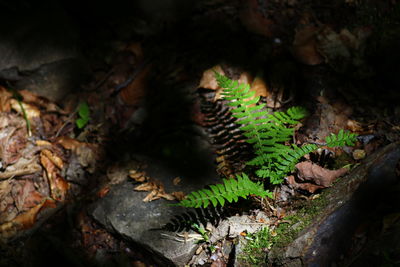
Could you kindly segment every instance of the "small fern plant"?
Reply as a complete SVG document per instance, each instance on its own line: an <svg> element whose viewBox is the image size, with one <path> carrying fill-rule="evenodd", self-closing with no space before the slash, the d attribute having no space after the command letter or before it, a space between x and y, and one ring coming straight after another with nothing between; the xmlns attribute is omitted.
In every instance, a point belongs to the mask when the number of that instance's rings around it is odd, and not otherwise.
<svg viewBox="0 0 400 267"><path fill-rule="evenodd" d="M308 114L303 107L291 107L285 112L277 112L271 113L265 108L265 104L259 103L259 97L255 97L255 92L250 90L249 84L240 84L236 81L231 80L225 76L215 72L216 79L220 87L224 89L222 96L226 100L231 108L232 116L238 119L236 123L240 125L240 128L243 132L247 142L253 146L255 157L246 164L256 167L255 174L261 178L267 178L271 184L280 184L286 175L291 172L302 157L324 145L328 147L347 146L353 145L356 140L356 134L340 130L337 135L332 134L326 138L325 143L321 144L306 144L302 146L298 146L294 144L290 146L286 145L292 138L294 134L294 126L303 118ZM211 204L216 207L219 204L223 206L227 199L227 202L237 201L239 197L245 198L250 195L254 195L262 197L272 197L271 192L264 190L264 184L252 182L246 174L236 175L237 179L224 179L223 184L211 185L209 189L204 189L191 193L177 205L188 207L206 207Z"/></svg>

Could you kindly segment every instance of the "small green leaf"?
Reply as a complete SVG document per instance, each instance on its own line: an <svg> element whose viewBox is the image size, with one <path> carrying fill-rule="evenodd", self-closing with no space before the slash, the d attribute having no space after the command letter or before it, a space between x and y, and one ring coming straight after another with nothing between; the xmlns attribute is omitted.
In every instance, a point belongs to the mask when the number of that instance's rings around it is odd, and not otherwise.
<svg viewBox="0 0 400 267"><path fill-rule="evenodd" d="M78 113L81 118L83 119L87 119L87 120L89 119L90 111L88 104L85 102L81 102L79 105L78 109Z"/></svg>
<svg viewBox="0 0 400 267"><path fill-rule="evenodd" d="M85 119L80 118L76 120L76 124L79 129L81 129L85 127L88 122L88 119L85 120Z"/></svg>

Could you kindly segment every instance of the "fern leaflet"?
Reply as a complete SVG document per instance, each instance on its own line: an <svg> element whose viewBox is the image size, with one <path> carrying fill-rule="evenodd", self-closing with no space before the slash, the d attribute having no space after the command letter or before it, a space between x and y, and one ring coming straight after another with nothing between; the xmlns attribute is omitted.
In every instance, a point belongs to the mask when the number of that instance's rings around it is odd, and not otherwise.
<svg viewBox="0 0 400 267"><path fill-rule="evenodd" d="M249 195L254 195L262 197L266 197L267 196L272 197L272 193L264 189L264 187L262 184L251 181L247 175L243 173L240 175L236 175L238 179L224 179L222 184L210 185L208 189L204 189L193 192L186 196L186 198L181 201L176 205L187 207L199 208L200 207L206 208L211 204L215 207L219 204L224 206L225 202L237 202L240 197L245 198Z"/></svg>

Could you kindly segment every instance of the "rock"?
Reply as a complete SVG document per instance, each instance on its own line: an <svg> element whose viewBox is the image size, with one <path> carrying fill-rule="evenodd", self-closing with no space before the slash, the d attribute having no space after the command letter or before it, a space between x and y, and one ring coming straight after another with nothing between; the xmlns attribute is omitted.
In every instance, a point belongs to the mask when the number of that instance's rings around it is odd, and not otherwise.
<svg viewBox="0 0 400 267"><path fill-rule="evenodd" d="M186 209L179 207L171 207L167 205L171 202L162 199L146 203L142 201L147 192L133 192L133 184L128 181L112 188L107 196L95 203L91 212L92 216L108 230L115 232L132 242L149 251L159 263L163 266L169 265L174 266L183 266L191 257L197 246L193 241L181 242L174 240L173 237L178 238L175 233L161 230L164 225L177 214L184 213ZM161 234L170 236L169 238Z"/></svg>
<svg viewBox="0 0 400 267"><path fill-rule="evenodd" d="M183 238L178 236L176 232L165 231L161 229L177 216L189 212L187 208L170 206L167 204L176 203L162 199L155 200L150 202L142 202L149 192L138 192L133 190L136 185L133 180L128 180L120 184L115 185L105 197L92 204L90 211L91 216L105 227L109 231L116 233L151 253L161 266L183 266L191 259L198 245L192 240L188 240L184 242ZM160 182L164 185L166 193L171 193L174 191L182 191L186 194L194 190L202 189L207 184L221 182L214 169L213 157L210 151L204 156L209 159L207 164L202 168L202 172L183 173L178 169L174 168L169 164L156 160L143 157L142 159L148 166L145 170L147 176ZM173 179L179 176L181 180L178 185L173 185ZM183 241L178 241L174 239L180 239Z"/></svg>
<svg viewBox="0 0 400 267"><path fill-rule="evenodd" d="M393 143L376 152L364 160L362 164L345 177L339 180L334 186L322 194L323 205L312 219L312 224L298 234L295 240L283 247L272 248L268 256L269 264L280 266L288 266L300 261L306 266L347 266L343 261L347 260L344 255L351 255L351 245L358 230L370 219L381 215L381 206L388 207L391 203L391 198L385 199L394 187L399 184L399 178L394 171L400 159L400 143Z"/></svg>
<svg viewBox="0 0 400 267"><path fill-rule="evenodd" d="M66 59L43 65L36 70L32 72L27 76L21 77L15 84L15 89L25 89L47 98L52 101L59 102L70 92L76 90L89 76L89 72L83 60L76 58L72 58L70 59Z"/></svg>
<svg viewBox="0 0 400 267"><path fill-rule="evenodd" d="M28 89L53 101L59 101L70 91L76 88L88 74L86 66L79 53L78 43L79 39L79 32L77 28L58 2L45 1L40 3L23 5L12 8L11 6L3 10L6 15L0 18L0 63L0 79L17 82L14 86L18 89Z"/></svg>

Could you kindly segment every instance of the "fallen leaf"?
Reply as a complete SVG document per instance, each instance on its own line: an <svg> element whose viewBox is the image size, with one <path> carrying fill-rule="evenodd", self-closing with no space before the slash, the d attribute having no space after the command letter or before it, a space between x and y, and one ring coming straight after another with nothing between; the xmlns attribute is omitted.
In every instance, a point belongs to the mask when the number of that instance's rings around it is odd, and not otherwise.
<svg viewBox="0 0 400 267"><path fill-rule="evenodd" d="M313 193L319 189L325 188L323 187L325 186L317 185L316 185L312 183L300 183L296 181L294 176L292 175L286 177L286 180L291 187L295 189L299 189L307 191L311 193Z"/></svg>
<svg viewBox="0 0 400 267"><path fill-rule="evenodd" d="M239 11L239 17L242 23L246 28L250 32L268 37L272 37L274 34L275 25L274 21L270 19L265 17L262 12L262 7L259 6L259 1L255 0L249 0L244 2L244 4Z"/></svg>
<svg viewBox="0 0 400 267"><path fill-rule="evenodd" d="M98 191L97 196L100 198L102 198L107 195L110 190L110 187L106 186L104 187Z"/></svg>
<svg viewBox="0 0 400 267"><path fill-rule="evenodd" d="M129 170L129 177L133 179L137 182L144 182L148 180L148 178L146 177L144 172L139 172L136 170Z"/></svg>
<svg viewBox="0 0 400 267"><path fill-rule="evenodd" d="M32 227L36 221L36 218L39 212L45 207L56 208L54 200L46 199L39 204L34 207L28 211L23 213L19 215L13 220L0 225L0 240L5 241L14 236L21 230L27 229Z"/></svg>
<svg viewBox="0 0 400 267"><path fill-rule="evenodd" d="M175 185L175 186L179 184L181 182L181 178L179 177L177 177L173 179L173 185Z"/></svg>
<svg viewBox="0 0 400 267"><path fill-rule="evenodd" d="M301 63L309 65L316 65L321 64L324 60L318 51L317 46L317 34L321 29L317 27L310 25L305 26L303 25L296 29L293 45L293 54Z"/></svg>
<svg viewBox="0 0 400 267"><path fill-rule="evenodd" d="M18 112L18 113L23 114L23 112L21 106L21 104L23 108L28 119L31 120L34 118L36 118L40 117L41 114L39 109L35 106L30 104L28 104L21 102L16 101L18 100L12 99L10 100L11 108L13 109Z"/></svg>
<svg viewBox="0 0 400 267"><path fill-rule="evenodd" d="M49 112L57 112L62 114L66 114L64 111L55 104L47 99L47 98L40 96L37 95L30 91L26 90L20 90L19 93L23 98L23 102L31 104L35 104L34 105L44 109Z"/></svg>
<svg viewBox="0 0 400 267"><path fill-rule="evenodd" d="M148 202L159 199L160 197L158 195L158 190L152 190L143 200L143 202Z"/></svg>
<svg viewBox="0 0 400 267"><path fill-rule="evenodd" d="M144 57L143 51L141 43L137 42L133 42L129 44L128 45L125 49L126 50L131 52L135 55L136 59L137 62L139 63L143 61Z"/></svg>
<svg viewBox="0 0 400 267"><path fill-rule="evenodd" d="M62 169L64 164L61 158L56 155L51 151L47 149L43 149L41 152L47 157L60 169Z"/></svg>
<svg viewBox="0 0 400 267"><path fill-rule="evenodd" d="M60 201L64 201L69 188L69 183L66 181L60 176L59 171L56 167L56 165L42 152L41 151L40 157L40 161L45 170L46 176L48 180L51 194L51 197L55 200Z"/></svg>
<svg viewBox="0 0 400 267"><path fill-rule="evenodd" d="M179 192L172 192L171 194L176 200L180 201L184 199L186 195L181 191L177 191Z"/></svg>
<svg viewBox="0 0 400 267"><path fill-rule="evenodd" d="M356 160L360 160L364 158L365 158L366 154L365 150L359 149L355 149L352 154L353 158Z"/></svg>
<svg viewBox="0 0 400 267"><path fill-rule="evenodd" d="M329 170L324 168L309 161L305 161L297 164L296 163L297 175L300 181L311 181L317 185L325 187L329 187L332 183L337 178L348 172L348 168L343 168L336 170Z"/></svg>
<svg viewBox="0 0 400 267"><path fill-rule="evenodd" d="M166 193L163 191L158 191L157 193L157 197L160 197L170 201L175 200L175 197L171 194Z"/></svg>
<svg viewBox="0 0 400 267"><path fill-rule="evenodd" d="M223 75L225 75L225 74L221 66L219 65L217 65L213 67L204 71L198 87L201 88L203 88L215 90L219 89L218 82L217 82L215 77L214 72L215 71Z"/></svg>
<svg viewBox="0 0 400 267"><path fill-rule="evenodd" d="M134 188L134 190L139 191L149 191L153 190L158 189L158 185L154 182L146 182L148 183L144 183L139 185Z"/></svg>
<svg viewBox="0 0 400 267"><path fill-rule="evenodd" d="M63 136L56 139L55 143L57 143L64 147L65 149L73 151L77 155L79 163L84 167L88 167L86 169L89 173L93 173L95 169L96 162L98 157L100 157L98 152L99 148L98 145L87 143L81 142L77 140L64 136Z"/></svg>
<svg viewBox="0 0 400 267"><path fill-rule="evenodd" d="M148 77L150 73L151 69L151 65L149 64L144 67L144 69L139 72L137 76L133 78L133 79L127 86L123 88L119 94L120 97L123 102L127 105L137 105L143 98L144 97L147 85Z"/></svg>
<svg viewBox="0 0 400 267"><path fill-rule="evenodd" d="M51 146L51 143L47 141L43 140L36 140L36 142L35 142L37 146Z"/></svg>
<svg viewBox="0 0 400 267"><path fill-rule="evenodd" d="M254 91L256 96L264 97L268 97L270 94L270 92L268 86L262 77L258 76L256 76L256 77L251 85L251 90Z"/></svg>
<svg viewBox="0 0 400 267"><path fill-rule="evenodd" d="M0 112L10 112L11 108L10 101L12 98L12 94L5 88L1 86L0 87Z"/></svg>

